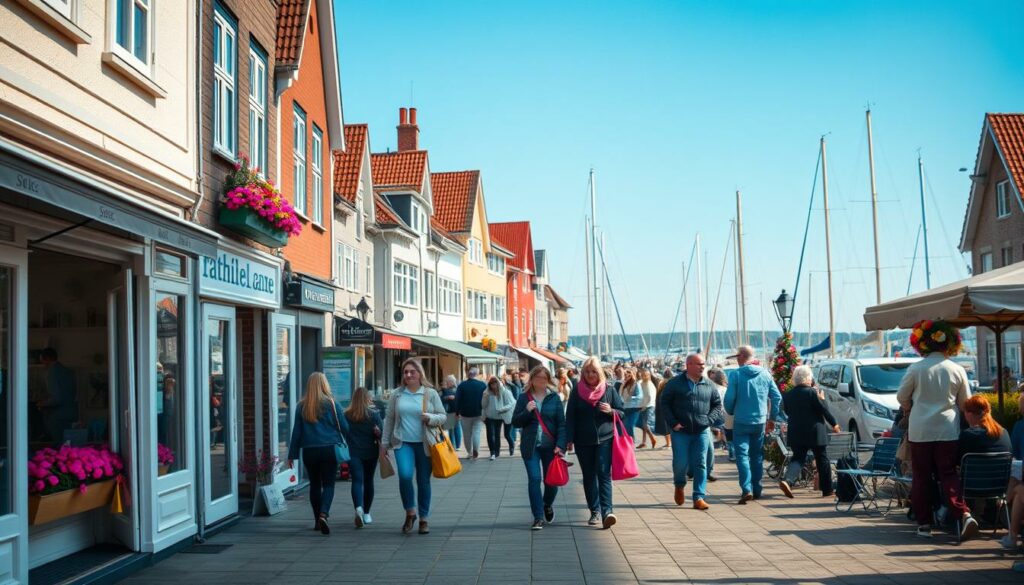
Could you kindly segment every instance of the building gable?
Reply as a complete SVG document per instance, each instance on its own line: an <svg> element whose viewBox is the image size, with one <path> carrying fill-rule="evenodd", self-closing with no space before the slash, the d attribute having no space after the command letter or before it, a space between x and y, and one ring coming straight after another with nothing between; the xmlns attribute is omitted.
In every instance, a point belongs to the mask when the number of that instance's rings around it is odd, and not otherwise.
<svg viewBox="0 0 1024 585"><path fill-rule="evenodd" d="M987 193L994 193L996 184L1008 178L1012 191L1012 199L1017 200L1013 210L1024 213L1024 199L1021 194L1024 183L1024 114L990 114L986 115L979 144L967 208L965 214L960 243L960 251L965 253L974 250L980 222L987 222L991 214L983 211L990 206L986 201Z"/></svg>

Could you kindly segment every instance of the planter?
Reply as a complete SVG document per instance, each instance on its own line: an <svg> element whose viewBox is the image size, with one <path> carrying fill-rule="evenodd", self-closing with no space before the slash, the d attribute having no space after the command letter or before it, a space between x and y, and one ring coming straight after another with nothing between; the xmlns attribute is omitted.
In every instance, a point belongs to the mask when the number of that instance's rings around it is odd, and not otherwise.
<svg viewBox="0 0 1024 585"><path fill-rule="evenodd" d="M104 506L110 503L116 484L114 478L106 481L89 484L86 493L81 493L76 489L67 490L47 495L29 495L29 525L36 525L44 524L58 519Z"/></svg>
<svg viewBox="0 0 1024 585"><path fill-rule="evenodd" d="M286 246L288 241L288 234L272 226L251 209L246 207L242 207L233 210L222 206L219 211L219 221L221 225L239 234L266 246L273 248L278 248Z"/></svg>
<svg viewBox="0 0 1024 585"><path fill-rule="evenodd" d="M168 465L162 465L158 466L158 476L162 476L167 474L169 471L170 466Z"/></svg>

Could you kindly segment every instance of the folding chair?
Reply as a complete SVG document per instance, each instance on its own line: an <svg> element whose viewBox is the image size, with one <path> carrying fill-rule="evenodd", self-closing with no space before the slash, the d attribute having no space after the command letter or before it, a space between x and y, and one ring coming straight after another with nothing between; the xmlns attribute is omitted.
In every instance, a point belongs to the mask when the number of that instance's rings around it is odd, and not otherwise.
<svg viewBox="0 0 1024 585"><path fill-rule="evenodd" d="M830 464L830 472L835 479L838 479L838 462L844 460L852 458L855 463L855 466L859 465L856 455L856 438L854 433L850 432L842 432L838 433L829 433L826 445L826 457ZM836 508L838 511L840 503L838 500L838 482L834 481L837 495Z"/></svg>
<svg viewBox="0 0 1024 585"><path fill-rule="evenodd" d="M888 437L881 438L876 441L872 457L865 468L851 469L838 469L836 473L851 476L857 489L857 498L849 503L846 512L851 511L854 503L859 500L866 512L872 506L881 513L877 503L877 480L886 480L893 476L897 450L901 439ZM836 510L840 509L840 502L837 501ZM868 479L871 483L871 488L868 487Z"/></svg>
<svg viewBox="0 0 1024 585"><path fill-rule="evenodd" d="M1005 520L1009 526L1009 512L1006 500L1006 488L1008 484L1012 466L1012 458L1011 453L968 453L963 456L960 466L961 485L963 497L973 499L993 500L997 501L996 521L993 527L993 534L998 528L999 511L1003 511ZM958 544L960 540L962 518L958 518L956 522L956 534Z"/></svg>

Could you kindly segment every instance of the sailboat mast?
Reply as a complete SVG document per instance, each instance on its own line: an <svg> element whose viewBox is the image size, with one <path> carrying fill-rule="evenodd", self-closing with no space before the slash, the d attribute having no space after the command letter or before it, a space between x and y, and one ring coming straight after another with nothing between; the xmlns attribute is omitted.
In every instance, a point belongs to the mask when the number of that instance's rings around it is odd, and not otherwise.
<svg viewBox="0 0 1024 585"><path fill-rule="evenodd" d="M700 234L696 234L696 250L697 264L696 268L697 278L697 284L696 288L697 298L696 310L698 323L698 337L699 343L698 347L704 348L704 326L701 291L702 287L701 262L701 255Z"/></svg>
<svg viewBox="0 0 1024 585"><path fill-rule="evenodd" d="M684 341L681 345L684 354L689 354L689 338L690 334L688 318L688 311L687 307L688 303L687 290L686 292L687 282L686 262L682 262L681 268L683 277L683 301L682 306L684 322L684 328L685 334ZM672 349L670 347L666 349Z"/></svg>
<svg viewBox="0 0 1024 585"><path fill-rule="evenodd" d="M763 289L759 294L759 310L760 318L761 340L761 347L762 351L767 352L767 345L766 334L764 324L764 300Z"/></svg>
<svg viewBox="0 0 1024 585"><path fill-rule="evenodd" d="M584 235L585 239L586 268L587 282L586 286L588 334L588 353L593 354L595 346L594 334L595 332L593 319L594 315L592 304L592 287L591 260L592 256L591 243L591 223L589 215L585 220L586 230Z"/></svg>
<svg viewBox="0 0 1024 585"><path fill-rule="evenodd" d="M867 135L871 198L873 233L875 270L876 286L876 304L881 304L882 300L880 272L880 260L878 231L877 196L873 150L873 146L871 116L871 111L869 107L866 112Z"/></svg>
<svg viewBox="0 0 1024 585"><path fill-rule="evenodd" d="M599 245L601 250L602 270L604 276L603 301L602 301L604 321L602 327L605 334L605 350L612 360L614 361L613 351L614 352L613 342L614 340L614 332L611 327L610 322L611 316L609 298L609 285L610 281L608 276L606 263L604 261L603 251L605 246L604 232L600 232L600 241Z"/></svg>
<svg viewBox="0 0 1024 585"><path fill-rule="evenodd" d="M826 149L825 137L821 137L822 178L824 213L825 241L828 290L829 322L829 336L830 344L829 353L830 357L835 357L835 336L834 313L831 262L830 243L830 229L828 195L828 183Z"/></svg>
<svg viewBox="0 0 1024 585"><path fill-rule="evenodd" d="M921 229L923 237L924 257L926 284L926 288L930 290L930 264L928 248L927 225L927 218L925 202L924 179L923 161L919 152L918 162L921 214L922 220Z"/></svg>
<svg viewBox="0 0 1024 585"><path fill-rule="evenodd" d="M741 193L737 189L736 194L737 219L736 220L736 255L738 256L739 290L739 296L740 300L739 305L740 329L738 343L745 344L749 343L747 330L746 313L744 271L742 230L742 206Z"/></svg>
<svg viewBox="0 0 1024 585"><path fill-rule="evenodd" d="M591 211L590 234L591 243L590 247L591 251L591 269L593 290L594 312L594 333L598 359L602 357L601 322L600 316L601 312L600 280L597 268L597 238L596 215L596 181L594 169L590 168L590 193Z"/></svg>

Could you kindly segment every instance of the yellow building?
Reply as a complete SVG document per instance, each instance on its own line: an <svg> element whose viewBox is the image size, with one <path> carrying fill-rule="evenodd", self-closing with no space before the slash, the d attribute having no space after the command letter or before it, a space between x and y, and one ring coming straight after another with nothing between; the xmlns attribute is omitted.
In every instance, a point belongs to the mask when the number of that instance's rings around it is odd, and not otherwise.
<svg viewBox="0 0 1024 585"><path fill-rule="evenodd" d="M480 171L466 171L432 173L431 177L434 199L434 216L467 250L463 257L464 341L481 343L484 338L490 338L503 345L508 343L507 331L506 262L514 257L512 253L490 240L484 195Z"/></svg>

